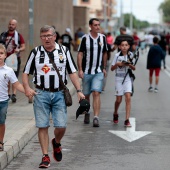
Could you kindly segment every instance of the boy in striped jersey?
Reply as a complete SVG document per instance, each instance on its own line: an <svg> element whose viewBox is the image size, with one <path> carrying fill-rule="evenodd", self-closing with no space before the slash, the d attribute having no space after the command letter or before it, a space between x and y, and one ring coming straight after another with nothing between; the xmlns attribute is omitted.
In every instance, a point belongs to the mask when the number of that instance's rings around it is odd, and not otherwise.
<svg viewBox="0 0 170 170"><path fill-rule="evenodd" d="M131 127L131 125L129 121L131 105L131 99L132 87L132 83L131 78L129 74L127 74L129 68L130 69L135 70L135 66L130 62L132 60L133 56L132 52L129 51L130 45L128 41L129 40L123 39L125 40L122 40L119 46L120 50L118 53L116 53L112 63L111 70L111 71L115 71L115 92L116 98L114 111L113 116L113 121L116 125L118 122L118 117L119 117L118 113L118 109L122 101L122 96L125 95L126 109L126 113L124 125L127 127Z"/></svg>

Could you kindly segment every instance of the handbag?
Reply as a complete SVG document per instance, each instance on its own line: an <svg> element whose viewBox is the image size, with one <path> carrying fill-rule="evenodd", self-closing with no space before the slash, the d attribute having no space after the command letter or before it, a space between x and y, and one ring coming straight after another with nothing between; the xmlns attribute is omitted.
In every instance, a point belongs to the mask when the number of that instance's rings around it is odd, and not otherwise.
<svg viewBox="0 0 170 170"><path fill-rule="evenodd" d="M12 54L8 57L6 58L5 62L8 67L10 67L15 71L17 71L18 64L17 55L14 53Z"/></svg>
<svg viewBox="0 0 170 170"><path fill-rule="evenodd" d="M50 57L48 53L47 53L50 60L58 75L59 79L59 88L60 86L63 91L65 102L66 106L68 106L68 107L72 105L72 97L69 90L65 84L64 83L58 69L52 58Z"/></svg>

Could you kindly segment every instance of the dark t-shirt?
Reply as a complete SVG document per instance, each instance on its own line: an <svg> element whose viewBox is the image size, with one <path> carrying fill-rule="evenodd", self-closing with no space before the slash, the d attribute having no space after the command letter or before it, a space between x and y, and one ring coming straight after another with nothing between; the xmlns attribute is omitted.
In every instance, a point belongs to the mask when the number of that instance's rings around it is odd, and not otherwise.
<svg viewBox="0 0 170 170"><path fill-rule="evenodd" d="M58 41L60 38L60 36L58 32L56 30L56 38L55 42L58 43Z"/></svg>
<svg viewBox="0 0 170 170"><path fill-rule="evenodd" d="M70 51L71 40L72 42L72 37L71 36L67 34L63 34L61 37L62 43L62 45L66 46Z"/></svg>
<svg viewBox="0 0 170 170"><path fill-rule="evenodd" d="M159 45L155 45L151 46L151 47L148 53L147 60L147 69L154 68L161 68L161 60L164 58L163 51Z"/></svg>
<svg viewBox="0 0 170 170"><path fill-rule="evenodd" d="M165 40L160 40L158 44L159 44L163 51L166 51L166 48L167 44Z"/></svg>

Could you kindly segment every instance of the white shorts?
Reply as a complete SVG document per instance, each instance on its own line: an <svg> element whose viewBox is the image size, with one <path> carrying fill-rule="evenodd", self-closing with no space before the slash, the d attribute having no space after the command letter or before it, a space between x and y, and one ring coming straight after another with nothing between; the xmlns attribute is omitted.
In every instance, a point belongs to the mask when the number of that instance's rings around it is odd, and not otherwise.
<svg viewBox="0 0 170 170"><path fill-rule="evenodd" d="M125 81L122 85L122 81L118 81L116 82L115 91L115 95L118 96L122 96L126 93L128 92L132 93L132 82L130 81Z"/></svg>

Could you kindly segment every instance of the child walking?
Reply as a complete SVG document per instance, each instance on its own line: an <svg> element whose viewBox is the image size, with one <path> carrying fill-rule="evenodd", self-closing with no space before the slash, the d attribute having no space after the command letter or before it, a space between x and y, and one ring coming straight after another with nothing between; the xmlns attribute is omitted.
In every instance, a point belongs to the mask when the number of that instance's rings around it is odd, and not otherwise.
<svg viewBox="0 0 170 170"><path fill-rule="evenodd" d="M126 113L124 125L127 127L131 127L131 125L129 121L131 106L131 101L132 85L132 81L129 75L128 73L127 75L128 69L130 69L135 70L135 66L130 62L132 60L133 56L133 55L129 50L130 46L128 42L123 40L120 44L119 46L120 50L120 52L116 53L112 63L111 70L112 71L116 70L115 71L115 91L116 99L114 107L113 120L113 121L116 125L118 122L118 116L119 118L118 111L119 107L122 101L122 96L125 95L126 111Z"/></svg>
<svg viewBox="0 0 170 170"><path fill-rule="evenodd" d="M8 95L8 83L11 82L17 90L24 93L24 89L22 85L22 84L19 83L13 70L13 69L7 66L4 61L6 57L6 49L1 43L0 45L0 151L3 151L4 149L4 145L3 141L5 133L5 123L7 112L9 96Z"/></svg>
<svg viewBox="0 0 170 170"><path fill-rule="evenodd" d="M148 90L149 92L153 92L154 89L154 91L156 94L158 91L159 76L161 68L161 62L164 57L165 57L164 54L163 50L161 48L158 44L159 40L157 37L154 37L153 40L154 45L152 46L151 47L148 53L147 60L147 69L149 69L149 80L150 86ZM153 74L155 71L155 88L153 89Z"/></svg>

